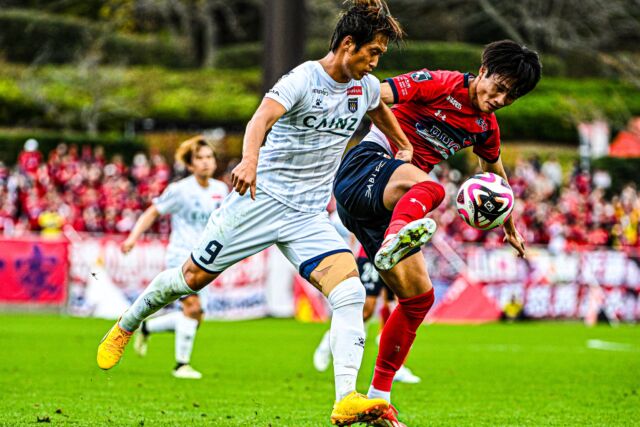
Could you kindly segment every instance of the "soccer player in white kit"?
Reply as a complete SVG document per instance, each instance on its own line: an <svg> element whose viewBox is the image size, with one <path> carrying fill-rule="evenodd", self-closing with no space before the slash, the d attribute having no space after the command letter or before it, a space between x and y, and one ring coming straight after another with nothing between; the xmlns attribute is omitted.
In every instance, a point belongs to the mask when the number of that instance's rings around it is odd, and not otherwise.
<svg viewBox="0 0 640 427"><path fill-rule="evenodd" d="M365 114L390 138L402 146L395 158L410 161L413 149L388 107L380 101L380 82L369 74L376 66L389 41L401 40L403 32L382 0L357 0L339 19L332 37L329 53L321 60L305 62L286 75L268 92L247 126L244 140L242 160L231 174L234 190L212 215L200 243L183 266L160 273L106 335L98 348L97 361L100 368L109 369L117 364L132 333L150 315L179 297L197 292L233 264L275 244L306 279L324 293L333 309L331 332L336 398L331 417L332 424L346 425L378 419L389 407L385 399L370 399L355 391L356 379L361 362L365 339L362 313L366 292L359 278L354 257L331 223L326 212L336 171L347 144Z"/></svg>
<svg viewBox="0 0 640 427"><path fill-rule="evenodd" d="M216 161L213 147L201 135L182 142L175 154L176 161L186 166L192 174L184 179L170 184L160 196L154 199L152 204L140 217L121 247L122 253L128 253L135 245L138 239L154 222L161 215L171 214L171 232L166 254L165 263L167 268L179 268L200 240L212 212L219 207L222 201L229 191L223 182L212 178L216 168ZM200 379L203 375L190 366L190 360L196 334L203 317L203 310L197 293L180 298L181 310L169 313L149 319L143 323L134 343L135 350L141 357L146 355L149 335L153 333L174 331L175 335L175 353L176 365L172 373L176 378L191 379Z"/></svg>

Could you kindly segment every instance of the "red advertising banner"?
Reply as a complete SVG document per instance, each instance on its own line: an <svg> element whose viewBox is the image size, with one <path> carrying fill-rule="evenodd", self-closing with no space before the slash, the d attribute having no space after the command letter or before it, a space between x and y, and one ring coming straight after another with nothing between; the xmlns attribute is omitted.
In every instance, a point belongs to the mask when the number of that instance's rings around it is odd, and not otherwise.
<svg viewBox="0 0 640 427"><path fill-rule="evenodd" d="M33 304L64 305L67 297L68 248L68 243L63 240L48 241L39 238L29 239L24 239L17 240L0 240L0 304L14 304L18 303Z"/></svg>

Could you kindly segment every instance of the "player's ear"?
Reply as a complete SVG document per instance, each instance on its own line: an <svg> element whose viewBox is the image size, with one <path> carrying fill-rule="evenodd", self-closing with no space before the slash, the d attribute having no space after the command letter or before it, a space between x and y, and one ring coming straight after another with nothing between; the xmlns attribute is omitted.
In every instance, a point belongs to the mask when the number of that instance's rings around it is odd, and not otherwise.
<svg viewBox="0 0 640 427"><path fill-rule="evenodd" d="M350 51L352 47L356 46L355 45L355 42L352 36L350 35L346 35L348 36L344 37L341 43L341 47L347 51Z"/></svg>
<svg viewBox="0 0 640 427"><path fill-rule="evenodd" d="M478 73L478 78L481 78L479 79L486 77L486 68L485 66L481 66Z"/></svg>

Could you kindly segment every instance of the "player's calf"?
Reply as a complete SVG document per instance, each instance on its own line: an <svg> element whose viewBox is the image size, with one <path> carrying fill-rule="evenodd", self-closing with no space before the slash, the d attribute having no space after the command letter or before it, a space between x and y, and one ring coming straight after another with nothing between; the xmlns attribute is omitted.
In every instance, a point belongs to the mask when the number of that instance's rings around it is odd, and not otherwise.
<svg viewBox="0 0 640 427"><path fill-rule="evenodd" d="M398 307L393 312L384 328L382 333L379 351L371 387L369 391L369 396L390 400L390 392L395 374L404 362L415 339L417 330L424 320L434 301L434 292L432 288L429 291L414 297L399 299Z"/></svg>

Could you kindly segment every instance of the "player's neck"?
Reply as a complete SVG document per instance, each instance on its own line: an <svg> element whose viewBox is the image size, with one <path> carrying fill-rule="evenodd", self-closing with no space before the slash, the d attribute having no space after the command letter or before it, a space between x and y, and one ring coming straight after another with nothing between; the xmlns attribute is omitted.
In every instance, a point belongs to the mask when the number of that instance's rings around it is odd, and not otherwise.
<svg viewBox="0 0 640 427"><path fill-rule="evenodd" d="M203 177L195 175L194 176L195 178L198 183L201 187L206 188L209 186L209 178L207 177Z"/></svg>
<svg viewBox="0 0 640 427"><path fill-rule="evenodd" d="M470 102L474 109L478 109L477 104L477 97L476 99L477 93L476 94L477 86L477 77L473 76L474 75L469 75L468 91L469 99Z"/></svg>
<svg viewBox="0 0 640 427"><path fill-rule="evenodd" d="M326 56L318 61L328 75L335 81L339 83L347 83L352 79L345 74L341 66L342 58L330 51Z"/></svg>

